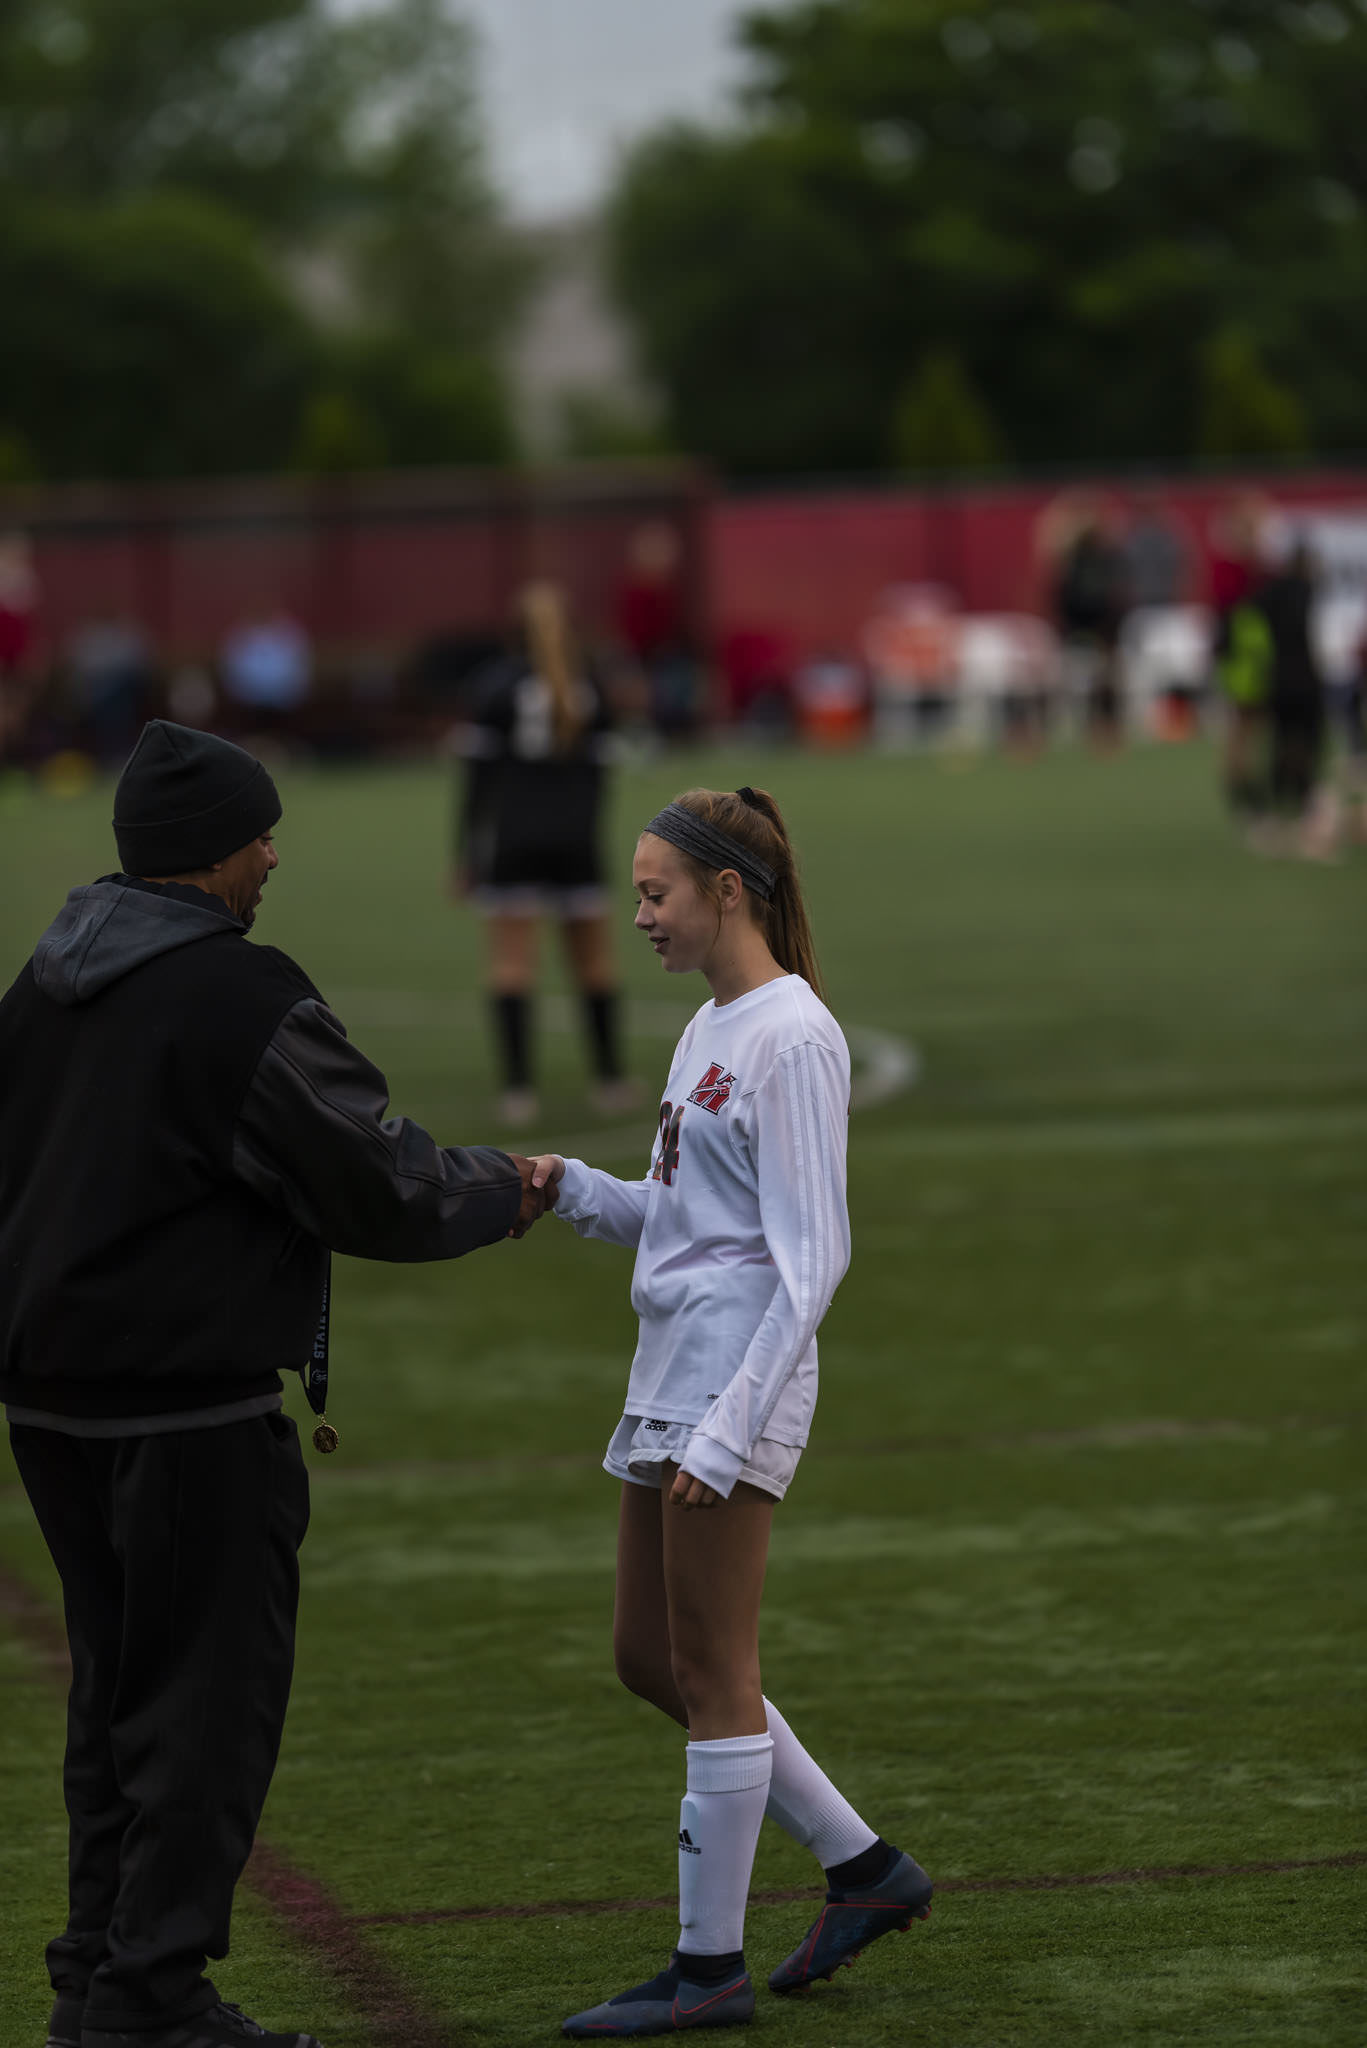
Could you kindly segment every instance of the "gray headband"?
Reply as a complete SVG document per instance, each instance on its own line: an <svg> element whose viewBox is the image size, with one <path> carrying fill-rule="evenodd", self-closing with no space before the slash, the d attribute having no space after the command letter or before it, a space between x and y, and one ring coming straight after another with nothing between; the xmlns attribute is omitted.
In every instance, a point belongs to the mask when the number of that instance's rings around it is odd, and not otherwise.
<svg viewBox="0 0 1367 2048"><path fill-rule="evenodd" d="M766 901L772 898L777 876L771 868L737 841L712 826L678 803L671 802L643 828L644 832L660 837L714 870L733 869L739 873L744 884Z"/></svg>

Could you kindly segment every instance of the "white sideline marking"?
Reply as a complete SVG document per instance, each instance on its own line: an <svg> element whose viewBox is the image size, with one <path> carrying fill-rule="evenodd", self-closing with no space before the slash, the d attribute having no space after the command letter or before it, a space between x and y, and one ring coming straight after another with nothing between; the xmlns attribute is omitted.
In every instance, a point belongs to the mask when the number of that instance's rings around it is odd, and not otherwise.
<svg viewBox="0 0 1367 2048"><path fill-rule="evenodd" d="M902 1127L878 1132L864 1141L866 1151L915 1156L916 1160L1030 1157L1065 1153L1152 1155L1179 1151L1362 1141L1367 1135L1367 1104L1280 1109L1176 1112L1141 1117L1052 1120L1036 1123L1005 1121L951 1128Z"/></svg>
<svg viewBox="0 0 1367 2048"><path fill-rule="evenodd" d="M1070 1153L1152 1155L1191 1150L1360 1141L1367 1137L1367 1105L1353 1103L1338 1107L1179 1111L1124 1117L1056 1117L1032 1123L1013 1118L947 1128L912 1124L874 1132L862 1139L865 1146L922 1160L1028 1157ZM477 1027L483 1018L483 995L438 996L390 990L356 989L337 992L337 1012L360 1028ZM879 1106L914 1085L922 1074L919 1052L911 1042L876 1028L854 1025L845 1029L855 1067L851 1108L860 1111ZM591 1131L563 1138L556 1148L576 1156L619 1157L647 1152L654 1125L604 1123ZM631 1027L641 1034L677 1038L694 1007L627 998ZM554 1032L577 1029L577 1009L568 997L555 994L538 1004L538 1017Z"/></svg>
<svg viewBox="0 0 1367 2048"><path fill-rule="evenodd" d="M339 989L329 1001L344 1023L362 1029L473 1028L482 1021L486 998L472 994L444 996L384 989ZM877 1028L854 1025L845 1028L853 1065L851 1111L861 1111L878 1106L915 1085L921 1074L920 1052L909 1041ZM556 1149L571 1156L617 1157L649 1151L655 1124L614 1125L606 1121L589 1132L559 1138ZM677 1039L696 1007L627 997L627 1010L631 1029L649 1035ZM579 1029L577 1007L567 996L555 995L537 1001L537 1022L558 1033Z"/></svg>
<svg viewBox="0 0 1367 2048"><path fill-rule="evenodd" d="M1274 1555L1286 1534L1328 1532L1341 1521L1346 1500L1325 1490L1225 1505L1172 1501L1100 1507L1092 1513L1067 1507L1029 1508L1012 1518L946 1521L942 1515L827 1515L784 1522L782 1546L770 1563L774 1591L794 1568L912 1562L924 1557L945 1561L1113 1552L1130 1554L1141 1546L1221 1556L1224 1570L1246 1565L1259 1548ZM342 1508L329 1528L327 1555L310 1563L310 1584L378 1588L447 1581L540 1579L555 1575L596 1577L612 1569L616 1533L597 1516L488 1518L475 1536L463 1531L445 1536L436 1517L426 1519L427 1540L384 1541L373 1525ZM450 1499L439 1473L403 1480L408 1503ZM378 1493L390 1493L394 1476L371 1472Z"/></svg>
<svg viewBox="0 0 1367 2048"><path fill-rule="evenodd" d="M863 1068L855 1073L851 1093L851 1110L861 1110L877 1106L916 1084L921 1075L921 1059L917 1048L909 1041L872 1027L849 1026L845 1033L854 1064Z"/></svg>

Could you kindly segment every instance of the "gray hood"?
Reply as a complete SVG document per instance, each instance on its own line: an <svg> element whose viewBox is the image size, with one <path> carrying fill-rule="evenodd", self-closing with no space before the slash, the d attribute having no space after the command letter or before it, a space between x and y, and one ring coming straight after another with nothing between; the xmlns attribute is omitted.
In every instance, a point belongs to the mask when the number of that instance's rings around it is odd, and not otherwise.
<svg viewBox="0 0 1367 2048"><path fill-rule="evenodd" d="M109 877L71 891L61 912L36 944L33 959L35 983L44 996L66 1008L88 1001L131 970L164 953L230 929L241 932L247 929L231 912L203 892L180 885L151 889L139 887L120 877Z"/></svg>

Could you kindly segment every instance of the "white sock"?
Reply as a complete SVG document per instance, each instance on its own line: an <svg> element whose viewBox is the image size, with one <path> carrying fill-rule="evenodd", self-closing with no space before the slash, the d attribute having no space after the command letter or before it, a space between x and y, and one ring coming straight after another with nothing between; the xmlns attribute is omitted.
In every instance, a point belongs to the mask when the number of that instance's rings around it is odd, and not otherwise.
<svg viewBox="0 0 1367 2048"><path fill-rule="evenodd" d="M811 1849L825 1869L849 1860L871 1847L879 1839L801 1745L780 1712L766 1699L764 1703L773 1747L772 1775L766 1814L801 1844Z"/></svg>
<svg viewBox="0 0 1367 2048"><path fill-rule="evenodd" d="M745 1909L756 1845L768 1794L773 1744L769 1735L749 1735L687 1744L687 1790L680 1809L679 1859L680 1949L690 1954L719 1955L742 1950Z"/></svg>

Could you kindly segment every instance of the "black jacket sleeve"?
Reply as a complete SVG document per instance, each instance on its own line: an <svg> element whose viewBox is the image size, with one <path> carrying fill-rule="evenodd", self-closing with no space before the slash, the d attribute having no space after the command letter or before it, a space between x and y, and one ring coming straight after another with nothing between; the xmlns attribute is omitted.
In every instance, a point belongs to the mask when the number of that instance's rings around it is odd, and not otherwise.
<svg viewBox="0 0 1367 2048"><path fill-rule="evenodd" d="M387 1118L388 1092L384 1076L349 1043L341 1023L320 999L306 999L290 1008L270 1039L241 1103L234 1135L233 1170L251 1189L332 1250L368 1258L404 1262L451 1258L501 1239L515 1221L521 1205L521 1179L509 1156L492 1148L443 1148L409 1118Z"/></svg>

